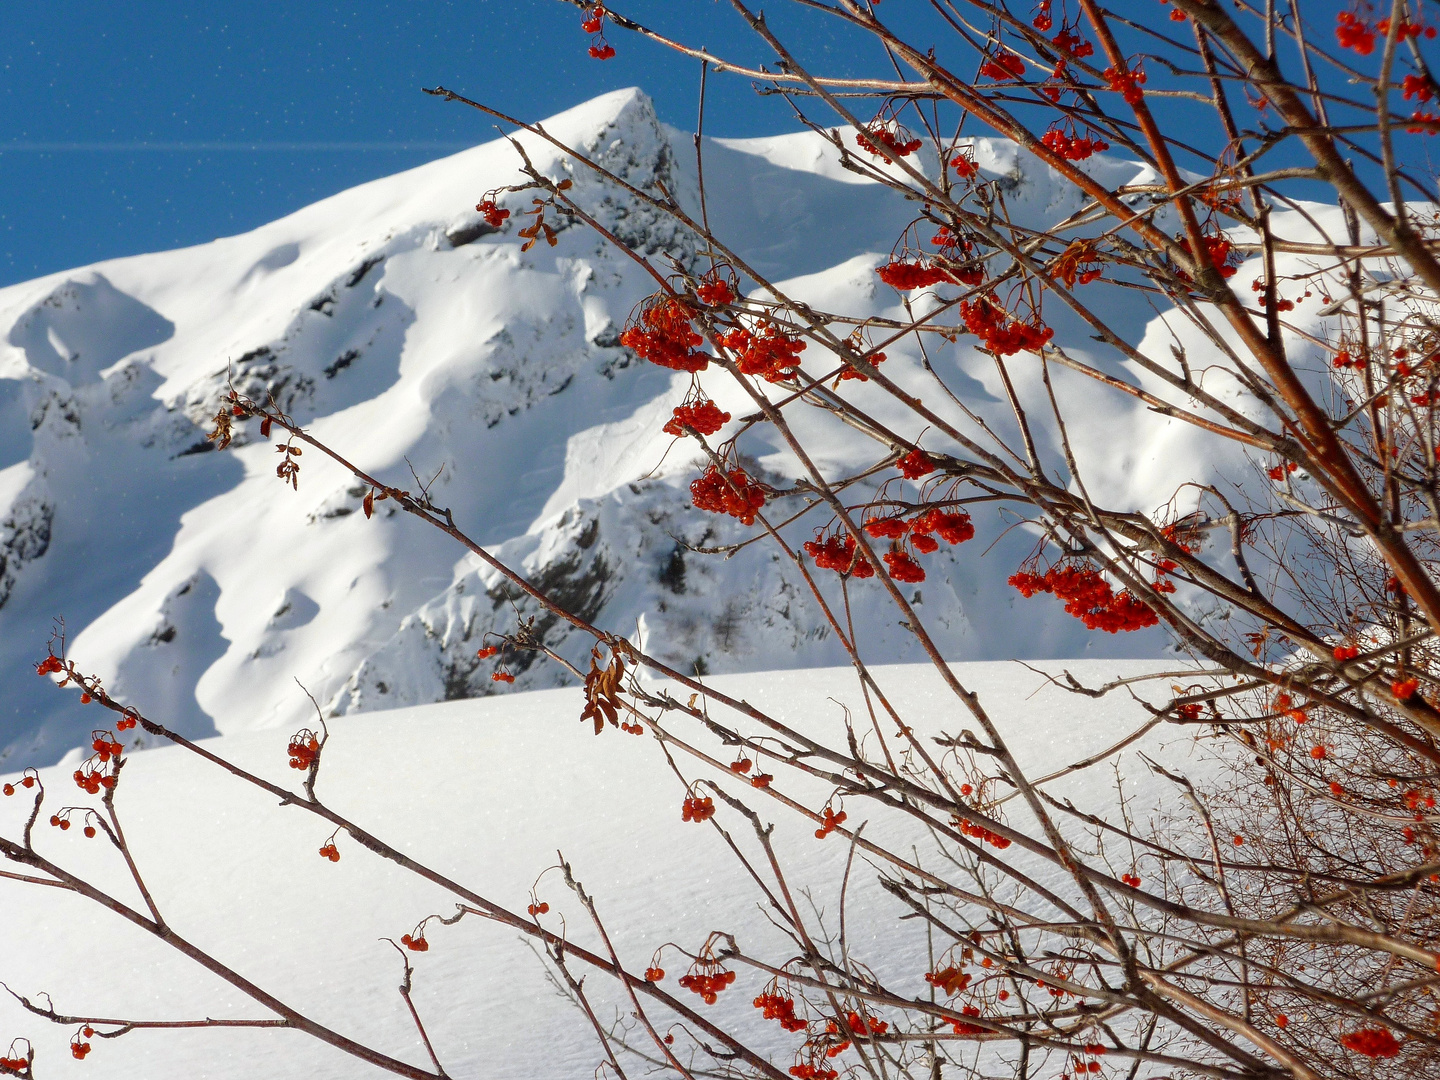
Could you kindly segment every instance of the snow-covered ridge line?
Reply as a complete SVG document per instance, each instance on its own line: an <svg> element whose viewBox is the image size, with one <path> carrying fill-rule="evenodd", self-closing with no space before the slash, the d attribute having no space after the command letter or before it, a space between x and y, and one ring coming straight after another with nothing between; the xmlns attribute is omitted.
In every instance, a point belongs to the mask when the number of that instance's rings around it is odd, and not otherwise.
<svg viewBox="0 0 1440 1080"><path fill-rule="evenodd" d="M88 741L89 718L30 674L56 616L64 615L74 656L120 694L190 735L303 723L309 705L296 678L335 714L485 694L495 687L474 653L485 634L540 614L439 536L384 510L369 522L358 512L363 491L329 464L305 457L297 494L275 481L273 451L242 425L234 449L217 455L203 434L229 387L272 395L313 432L392 484L413 487L412 466L469 532L606 630L629 636L680 669L716 672L840 663L843 657L792 568L761 544L726 559L691 552L739 538L734 526L688 505L695 452L660 432L689 379L637 361L617 340L631 309L654 285L632 260L584 227L561 221L557 246L520 251L517 214L495 231L472 208L484 193L520 178L513 148L501 140L336 195L249 233L182 250L116 260L0 290L0 762L49 763ZM705 143L710 222L759 270L805 301L858 314L898 315L898 297L873 274L913 214L904 200L841 169L833 145L812 133ZM1017 529L980 557L1001 528L989 522L975 543L936 556L915 602L952 658L1155 654L1159 636L1097 637L1042 601L1020 608L1004 580L1033 542ZM1062 374L1063 392L1104 419L1076 438L1096 497L1148 510L1166 501L1199 452L1195 433ZM696 200L689 136L664 129L642 92L616 91L545 121L546 130L636 185ZM574 196L635 251L687 259L695 247L684 231L538 140L522 137L538 169L575 178ZM1008 210L1025 221L1058 221L1078 209L1076 193L1009 143L978 139L973 153L985 175L1006 178ZM957 394L1000 429L1012 423L990 360L963 341L930 357ZM861 645L876 662L915 658L911 638L875 590L855 590ZM827 469L851 468L873 453L818 417L802 431ZM794 474L785 450L756 431L739 443L748 468L777 480ZM1120 300L1106 313L1135 338L1173 334L1145 307ZM1142 166L1098 157L1086 163L1109 183L1144 182ZM1080 356L1095 353L1085 327L1056 313L1056 337ZM562 671L520 661L516 689L556 685ZM886 370L919 387L919 358L900 342ZM549 625L550 644L579 660L590 646ZM706 391L738 416L738 392L712 379ZM1019 370L1022 393L1039 375Z"/></svg>

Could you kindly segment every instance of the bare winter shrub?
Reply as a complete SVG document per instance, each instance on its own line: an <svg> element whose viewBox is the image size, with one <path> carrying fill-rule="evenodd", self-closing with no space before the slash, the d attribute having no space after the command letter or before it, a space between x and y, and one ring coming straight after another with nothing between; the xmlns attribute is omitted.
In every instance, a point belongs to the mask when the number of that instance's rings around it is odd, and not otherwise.
<svg viewBox="0 0 1440 1080"><path fill-rule="evenodd" d="M582 6L591 57L613 57L620 31L643 35L785 98L851 170L909 201L915 217L876 276L907 312L904 320L821 310L788 296L708 228L704 196L693 213L672 192L637 190L569 146L568 159L689 230L701 254L692 262L631 252L656 283L621 338L637 356L693 379L664 429L695 449L694 508L733 518L792 561L852 661L870 712L817 739L579 619L476 543L426 491L390 487L299 427L274 403L236 394L215 422L220 445L240 422L282 438L277 475L292 487L319 453L366 485L365 516L383 499L451 536L546 611L594 637L588 672L551 648L532 621L479 652L509 682L508 660L529 652L572 670L597 735L648 734L683 788L682 820L725 831L737 854L735 877L762 893L794 952L756 956L725 929L643 967L614 953L594 903L565 865L563 877L594 926L593 948L562 934L537 893L522 914L409 858L315 796L326 733L300 731L288 747L302 790L289 791L215 758L109 694L56 650L39 667L118 716L74 780L100 803L48 818L103 833L129 863L149 910L134 909L63 870L33 843L45 792L33 773L5 793L34 801L24 834L0 840L10 876L76 891L166 940L247 993L278 1020L402 1076L446 1075L413 1005L429 1064L402 1063L307 1018L169 932L126 848L115 800L127 725L179 744L327 823L326 859L342 836L452 892L459 906L400 937L409 1006L410 954L430 948L426 927L473 915L506 923L540 943L596 1030L609 1071L651 1067L683 1076L1044 1076L1369 1077L1440 1076L1440 851L1435 803L1440 787L1440 592L1435 573L1440 527L1440 217L1419 148L1440 128L1427 58L1436 23L1414 0L1351 5L1332 26L1309 24L1294 1L1179 0L1106 9L1094 0L1040 0L1031 9L974 0L794 0L816 20L832 20L887 66L876 77L815 71L740 0L729 4L775 55L755 68L664 37L606 6ZM946 664L911 593L934 553L1003 527L1029 530L1032 557L1003 571L1026 605L1059 605L1097 634L1165 627L1194 668L1165 676L1172 698L1129 738L1058 776L1027 777L982 703ZM765 823L784 808L881 868L883 886L933 942L931 969L883 979L801 904ZM1148 511L1093 498L1072 439L1096 419L1057 391L1063 372L1129 398L1201 435L1217 458L1239 447L1251 471L1221 487L1198 460L1167 506ZM886 595L964 712L963 728L938 735L894 709L857 646L850 597L862 588ZM1153 819L1124 800L1083 807L1051 793L1057 778L1100 767L1161 724L1192 733L1209 757L1191 776L1154 762L1178 809ZM517 139L523 182L485 194L477 209L498 229L514 214L527 248L578 221L617 242L563 180L537 170ZM1013 141L1075 201L1040 227L1011 213L1008 178L977 158L977 133ZM957 347L988 357L1012 414L1002 427L975 412L930 359ZM794 1060L774 1060L744 1031L707 1019L706 1008L739 987L790 1041ZM839 475L820 462L795 419L819 412L871 450L865 468ZM763 425L789 450L793 476L764 476L736 449L740 435ZM590 1005L581 968L616 977L629 1004L626 1023L608 1027ZM874 841L854 828L858 809L929 836L927 853ZM1131 340L1106 313L1123 301L1160 313L1170 338ZM37 1004L40 1016L77 1026L75 1050L144 1022L60 1016ZM1118 187L1090 160L1102 150L1142 164ZM1095 339L1084 353L1059 342L1049 324L1059 314ZM548 134L440 87L432 93L477 107L543 141ZM723 411L710 395L723 382L743 392L747 412ZM36 1065L18 1042L0 1072L30 1078ZM918 358L916 381L885 360L902 349Z"/></svg>

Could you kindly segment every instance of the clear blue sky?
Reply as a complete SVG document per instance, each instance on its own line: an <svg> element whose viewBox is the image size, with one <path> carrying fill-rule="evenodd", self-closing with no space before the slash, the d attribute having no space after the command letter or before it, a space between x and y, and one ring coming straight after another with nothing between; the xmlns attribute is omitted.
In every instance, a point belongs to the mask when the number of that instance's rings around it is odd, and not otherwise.
<svg viewBox="0 0 1440 1080"><path fill-rule="evenodd" d="M204 4L174 0L50 0L35 4L6 3L0 43L0 285L108 257L192 244L249 229L337 191L493 137L493 128L477 113L421 94L420 87L443 84L525 117L538 119L610 89L640 84L656 99L664 120L693 127L699 66L624 34L612 35L620 55L605 63L589 59L577 9L553 0L278 0ZM756 60L767 57L726 3L709 0L630 0L625 9L652 24ZM757 99L743 80L713 80L707 124L717 135L765 134L795 127L783 101ZM828 36L809 26L811 46L828 49Z"/></svg>
<svg viewBox="0 0 1440 1080"><path fill-rule="evenodd" d="M197 243L252 228L330 194L494 137L483 115L424 95L420 87L443 84L521 116L539 119L614 88L639 84L655 98L662 118L684 129L694 127L699 64L627 34L611 34L619 55L605 63L589 59L577 9L558 0L263 0L201 4L176 0L46 0L36 4L10 0L0 35L0 285L106 258ZM624 0L623 10L656 28L741 62L769 62L771 56L724 0ZM832 72L889 71L872 43L845 39L835 19L809 14L786 0L765 5L776 31L812 66ZM756 97L747 80L725 75L711 80L706 131L729 136L777 133L798 126L783 99ZM925 0L901 0L882 9L897 28L935 18ZM1190 124L1201 143L1220 135L1213 115L1183 118L1174 103L1163 106L1167 123ZM1311 17L1328 44L1338 0L1310 0ZM1145 0L1136 14L1160 23L1168 9ZM926 24L914 40L944 40L947 35Z"/></svg>

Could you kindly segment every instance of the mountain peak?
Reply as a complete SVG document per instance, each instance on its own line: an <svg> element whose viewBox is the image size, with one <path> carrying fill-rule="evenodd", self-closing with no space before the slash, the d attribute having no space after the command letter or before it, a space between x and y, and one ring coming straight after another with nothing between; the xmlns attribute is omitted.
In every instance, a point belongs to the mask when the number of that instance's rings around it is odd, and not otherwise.
<svg viewBox="0 0 1440 1080"><path fill-rule="evenodd" d="M54 761L88 739L91 718L31 672L57 616L64 616L72 655L116 693L190 735L305 723L310 705L296 678L334 714L492 692L497 686L474 654L486 637L533 615L551 647L581 664L588 647L443 538L384 504L372 520L359 513L365 490L332 463L306 455L295 492L275 478L274 453L253 423L238 423L233 448L218 454L204 433L232 387L280 406L383 482L412 489L419 474L462 527L578 612L685 669L715 672L845 662L793 566L758 544L725 559L698 552L743 539L738 524L694 510L686 487L701 465L692 447L660 430L691 379L644 363L619 344L619 331L655 283L634 256L694 258L696 237L653 206L600 177L540 135L515 135L541 173L575 180L570 195L627 247L618 250L576 218L547 207L557 244L521 247L528 192L499 195L513 213L501 229L489 228L472 208L488 192L522 181L521 160L505 138L340 193L252 231L195 247L117 260L0 290L0 711L0 758L12 766ZM746 261L806 302L863 316L898 314L898 300L873 274L915 212L885 188L847 173L827 136L809 132L761 140L704 141L709 221ZM666 130L643 91L613 91L541 122L544 131L644 192L670 196L699 214L690 137ZM941 559L917 596L946 652L958 659L1136 649L1079 636L1067 620L1009 630L991 615L1011 605L1003 574L966 553ZM963 342L929 358L974 409L1007 423L990 362ZM856 590L853 612L875 660L911 659L912 638L883 613L884 600ZM784 446L755 431L738 443L748 470L782 485L795 469ZM1046 211L1042 169L996 145L981 164L1029 176L1011 203ZM826 469L854 468L871 448L817 427ZM1158 419L1120 405L1111 428L1142 446ZM751 407L735 387L704 375L706 393L737 416ZM565 681L560 667L514 664L518 687ZM921 364L901 342L888 352L897 373ZM1017 532L994 548L994 567L1016 559Z"/></svg>

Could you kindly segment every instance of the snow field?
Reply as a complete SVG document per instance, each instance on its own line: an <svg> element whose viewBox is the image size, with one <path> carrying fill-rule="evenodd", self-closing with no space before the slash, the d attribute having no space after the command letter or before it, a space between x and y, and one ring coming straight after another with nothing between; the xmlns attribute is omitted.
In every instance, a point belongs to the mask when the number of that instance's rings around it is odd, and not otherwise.
<svg viewBox="0 0 1440 1080"><path fill-rule="evenodd" d="M652 741L608 728L600 738L578 720L583 698L578 690L554 690L335 718L317 790L327 803L393 845L514 911L524 912L535 879L563 853L596 902L626 966L640 972L666 941L696 950L711 929L731 930L745 949L779 961L791 955L714 827L679 820L684 790ZM417 1065L426 1060L397 992L400 958L379 937L397 939L425 915L453 913L455 898L340 837L338 864L317 856L329 828L176 747L138 752L126 767L117 799L126 833L148 884L172 929L315 1019ZM510 929L470 917L451 927L430 925L430 951L414 954L416 1003L449 1073L456 1078L589 1078L602 1056L584 1015L554 992L537 957ZM267 1016L264 1009L110 912L59 891L0 880L0 978L21 994L50 993L59 1011L152 1020ZM382 1073L294 1031L136 1031L114 1041L96 1038L85 1062L72 1060L66 1044L72 1029L53 1026L0 999L0 1036L30 1036L44 1078L355 1078ZM1059 691L1017 664L971 663L954 668L991 712L1032 777L1065 765L1114 742L1146 718L1128 696L1094 700ZM847 902L848 947L882 977L924 992L926 936L876 884L876 872L862 852L857 856ZM853 672L835 669L718 677L707 681L842 749L842 703L865 717ZM817 841L813 825L743 784L729 784L770 823L790 882L833 934L848 843L838 834ZM705 1014L740 1026L785 1069L799 1040L760 1018L750 1002L766 981L746 968L712 1008L674 984L687 962L665 950L666 985ZM902 714L927 735L975 727L929 668L878 668L877 678ZM39 823L37 848L134 905L140 903L113 848ZM1124 755L1121 768L1138 814L1158 812L1164 794L1132 753L1140 748L1178 769L1197 769L1190 742L1160 727ZM212 738L205 746L258 775L297 789L301 774L286 767L286 729ZM845 808L867 838L933 857L933 844L915 825L853 798ZM590 948L597 942L586 917L553 870L541 877L536 894L552 907L544 922ZM1096 809L1114 801L1114 776L1104 765L1047 788ZM1165 667L1155 662L1064 663L1086 684ZM777 788L818 810L830 791L782 766L773 768ZM42 770L48 809L85 802L63 767ZM593 974L584 986L607 1023L626 1009L612 982ZM716 818L753 859L760 854L746 823L722 804ZM0 832L15 836L29 804L19 795L0 802ZM1002 857L1027 864L1049 885L1070 894L1064 875L1010 848ZM681 723L675 729L726 761L733 754ZM680 755L677 762L690 779L713 775ZM1155 701L1169 694L1169 681L1147 685ZM1027 829L1026 816L1011 802L1010 824Z"/></svg>

